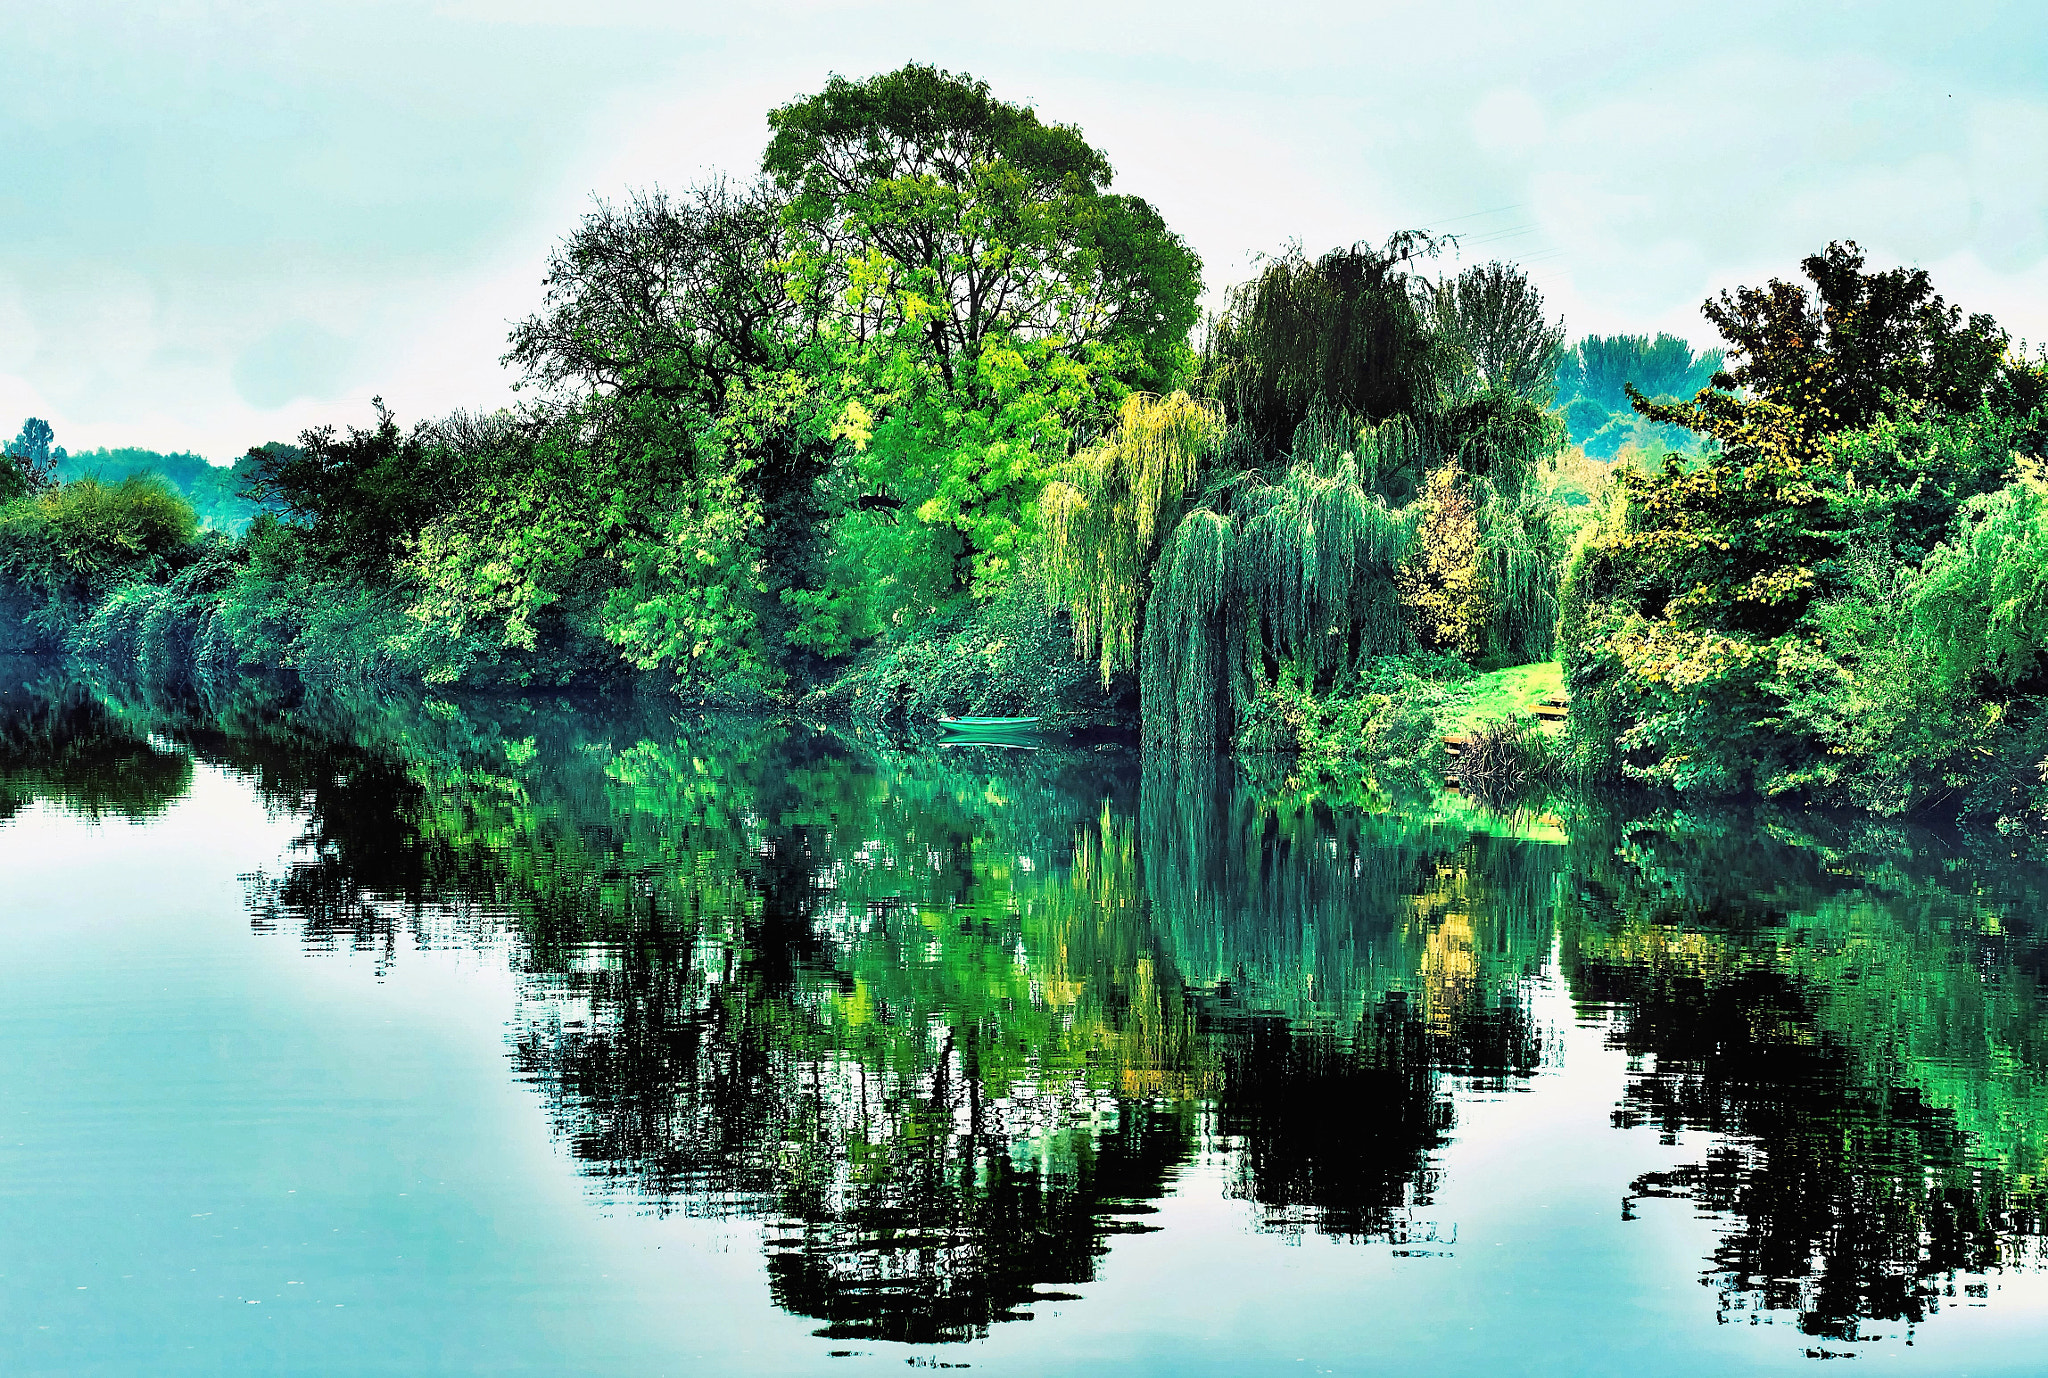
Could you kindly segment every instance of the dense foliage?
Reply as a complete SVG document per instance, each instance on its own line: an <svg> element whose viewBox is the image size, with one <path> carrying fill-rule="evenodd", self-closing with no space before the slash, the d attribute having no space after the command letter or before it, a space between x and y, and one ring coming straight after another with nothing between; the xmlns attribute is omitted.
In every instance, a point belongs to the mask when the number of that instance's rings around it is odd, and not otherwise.
<svg viewBox="0 0 2048 1378"><path fill-rule="evenodd" d="M53 479L64 483L90 477L104 484L117 483L133 475L151 475L160 479L193 507L201 528L240 535L263 508L261 502L246 495L254 476L252 460L247 456L230 466L216 465L196 454L183 452L165 453L140 448L120 447L65 454L52 473Z"/></svg>
<svg viewBox="0 0 2048 1378"><path fill-rule="evenodd" d="M1724 350L1694 351L1686 341L1665 332L1653 338L1644 335L1586 336L1560 355L1556 375L1556 399L1571 439L1589 455L1602 459L1676 451L1697 452L1699 439L1681 427L1655 423L1634 410L1628 392L1630 386L1649 398L1689 399L1708 386L1725 361Z"/></svg>
<svg viewBox="0 0 2048 1378"><path fill-rule="evenodd" d="M1708 314L1726 334L1734 364L1691 402L1655 402L1636 392L1636 407L1651 420L1682 425L1716 442L1705 456L1622 473L1607 512L1573 555L1562 620L1575 697L1591 710L1573 720L1586 765L1690 789L1785 791L1892 811L1942 805L1994 815L2017 827L2039 817L2047 743L2034 667L2039 635L2038 463L2048 434L2043 365L2016 358L1988 317L1962 318L1916 269L1866 273L1854 245L1835 245L1802 264L1811 287L1778 281L1709 302Z"/></svg>
<svg viewBox="0 0 2048 1378"><path fill-rule="evenodd" d="M90 479L48 488L0 507L0 576L32 601L28 619L40 632L57 637L126 582L160 580L186 559L197 527L192 508L158 480L132 476L113 486Z"/></svg>
<svg viewBox="0 0 2048 1378"><path fill-rule="evenodd" d="M519 410L404 424L380 402L369 427L319 428L253 449L231 470L138 450L67 456L31 418L0 472L0 645L57 644L162 672L250 665L434 683L559 684L647 672L700 704L795 707L879 724L997 710L1141 735L1155 747L1280 755L1319 781L1346 760L1368 794L1378 760L1427 761L1415 744L1488 726L1453 720L1462 679L1563 658L1573 702L1563 737L1489 727L1482 740L1520 762L1700 791L1786 793L1892 811L1947 808L2037 825L2048 807L2041 502L2048 370L2019 358L1993 320L1947 304L1920 269L1869 270L1854 244L1834 244L1802 263L1804 280L1722 292L1704 307L1724 346L1702 352L1671 335L1566 336L1526 273L1508 263L1437 268L1451 241L1412 231L1311 256L1295 245L1262 262L1197 332L1200 262L1083 135L962 76L915 64L864 80L841 78L772 112L759 174L597 205L549 257L542 309L512 329L507 356L527 388Z"/></svg>
<svg viewBox="0 0 2048 1378"><path fill-rule="evenodd" d="M56 472L68 457L63 447L53 446L54 430L45 419L32 417L26 420L19 435L0 452L0 502L39 493L50 484Z"/></svg>

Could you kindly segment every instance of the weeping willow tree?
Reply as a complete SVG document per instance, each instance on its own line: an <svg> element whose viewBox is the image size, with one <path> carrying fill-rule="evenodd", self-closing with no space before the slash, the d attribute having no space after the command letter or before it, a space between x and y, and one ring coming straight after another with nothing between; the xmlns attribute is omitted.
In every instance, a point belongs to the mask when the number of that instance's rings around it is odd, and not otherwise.
<svg viewBox="0 0 2048 1378"><path fill-rule="evenodd" d="M1419 232L1402 232L1378 248L1362 243L1309 260L1296 245L1271 260L1254 280L1232 289L1224 310L1211 321L1201 363L1204 389L1224 400L1232 416L1267 450L1279 451L1318 402L1372 422L1396 415L1420 415L1435 408L1441 372L1453 361L1447 344L1426 322L1412 265L1437 251L1439 240Z"/></svg>
<svg viewBox="0 0 2048 1378"><path fill-rule="evenodd" d="M1154 573L1142 644L1140 679L1146 740L1156 746L1207 749L1223 741L1284 665L1311 686L1368 657L1406 649L1408 634L1394 576L1412 545L1413 523L1363 487L1356 458L1347 454L1328 464L1298 458L1277 483L1253 479L1227 492L1228 502L1189 512L1167 539Z"/></svg>
<svg viewBox="0 0 2048 1378"><path fill-rule="evenodd" d="M1422 431L1408 415L1404 413L1361 426L1357 431L1355 453L1364 486L1393 503L1412 496L1426 468L1428 453Z"/></svg>
<svg viewBox="0 0 2048 1378"><path fill-rule="evenodd" d="M1408 570L1405 589L1424 639L1482 665L1505 665L1549 657L1554 647L1565 537L1532 479L1540 463L1565 442L1562 420L1530 398L1496 386L1445 408L1416 429L1416 454L1432 467L1416 506L1423 533Z"/></svg>
<svg viewBox="0 0 2048 1378"><path fill-rule="evenodd" d="M1562 447L1567 437L1562 419L1535 401L1502 388L1492 388L1452 403L1420 419L1419 436L1421 449L1431 467L1450 462L1475 479L1482 479L1510 500L1517 498L1541 461Z"/></svg>
<svg viewBox="0 0 2048 1378"><path fill-rule="evenodd" d="M1568 540L1551 505L1527 490L1508 498L1483 479L1474 484L1481 494L1478 570L1488 592L1489 619L1485 631L1484 660L1504 665L1551 658L1556 651L1560 591Z"/></svg>
<svg viewBox="0 0 2048 1378"><path fill-rule="evenodd" d="M1564 443L1563 425L1542 404L1558 344L1535 289L1519 271L1493 264L1437 286L1419 279L1411 266L1440 247L1429 235L1400 234L1378 249L1361 244L1311 260L1292 248L1231 294L1203 349L1202 383L1225 402L1231 422L1201 501L1162 541L1146 599L1138 657L1146 741L1155 746L1206 749L1233 741L1271 691L1340 692L1367 659L1424 645L1449 649L1471 662L1505 664L1550 653L1562 550L1531 479L1540 461ZM1072 561L1080 549L1060 523L1074 523L1084 503L1075 491L1051 494L1047 520ZM1118 576L1097 597L1137 598L1136 581ZM1105 666L1118 649L1104 641Z"/></svg>
<svg viewBox="0 0 2048 1378"><path fill-rule="evenodd" d="M1177 392L1166 398L1135 394L1125 401L1111 439L1069 461L1041 493L1041 512L1047 534L1047 571L1054 594L1071 608L1077 654L1098 657L1105 686L1115 670L1135 663L1138 630L1162 523L1171 523L1194 485L1204 462L1223 442L1226 427L1220 406Z"/></svg>
<svg viewBox="0 0 2048 1378"><path fill-rule="evenodd" d="M1188 514L1168 537L1153 575L1153 589L1147 604L1140 668L1141 712L1147 745L1211 748L1217 744L1230 689L1225 649L1237 603L1233 596L1237 573L1238 527L1230 517L1204 507Z"/></svg>
<svg viewBox="0 0 2048 1378"><path fill-rule="evenodd" d="M1396 509L1382 496L1389 474L1411 474L1434 457L1427 434L1404 415L1358 426L1340 410L1312 408L1296 430L1292 462L1276 482L1252 472L1217 487L1166 536L1152 574L1139 658L1144 733L1151 746L1204 750L1227 742L1284 669L1305 689L1324 690L1371 658L1426 644L1445 647L1473 662L1507 664L1546 657L1553 648L1560 563L1559 533L1539 497L1522 485L1526 472L1551 441L1547 428L1523 425L1512 411L1432 468L1417 501Z"/></svg>

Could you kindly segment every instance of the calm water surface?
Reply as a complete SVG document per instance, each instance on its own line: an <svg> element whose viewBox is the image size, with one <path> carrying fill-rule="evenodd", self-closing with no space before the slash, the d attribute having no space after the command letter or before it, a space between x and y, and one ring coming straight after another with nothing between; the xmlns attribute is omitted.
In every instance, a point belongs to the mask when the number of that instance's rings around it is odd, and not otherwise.
<svg viewBox="0 0 2048 1378"><path fill-rule="evenodd" d="M956 1365L994 1373L1706 1374L1800 1372L1853 1356L1855 1373L2039 1374L2048 1363L2042 1200L2048 1143L2048 872L2017 842L1783 813L1682 811L1649 801L1496 813L1452 801L1364 815L1200 762L1142 767L1118 751L889 748L791 727L678 719L672 706L547 697L482 703L323 694L260 681L150 697L23 665L0 668L0 1361L5 1373L847 1373Z"/></svg>

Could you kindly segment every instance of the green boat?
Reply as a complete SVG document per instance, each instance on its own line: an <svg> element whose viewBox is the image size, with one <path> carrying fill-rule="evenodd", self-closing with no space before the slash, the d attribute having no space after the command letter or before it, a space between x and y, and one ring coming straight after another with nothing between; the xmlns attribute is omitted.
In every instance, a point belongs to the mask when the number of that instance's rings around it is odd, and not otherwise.
<svg viewBox="0 0 2048 1378"><path fill-rule="evenodd" d="M996 717L963 716L938 719L941 725L953 732L1014 732L1034 728L1039 721L1039 717Z"/></svg>

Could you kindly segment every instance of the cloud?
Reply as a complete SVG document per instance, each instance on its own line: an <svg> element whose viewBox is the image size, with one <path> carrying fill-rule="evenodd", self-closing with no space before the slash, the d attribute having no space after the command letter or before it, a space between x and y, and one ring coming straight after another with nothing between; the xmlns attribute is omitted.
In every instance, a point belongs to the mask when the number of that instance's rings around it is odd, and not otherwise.
<svg viewBox="0 0 2048 1378"><path fill-rule="evenodd" d="M30 365L40 351L41 336L33 315L28 309L19 286L13 279L0 274L0 373L15 373Z"/></svg>
<svg viewBox="0 0 2048 1378"><path fill-rule="evenodd" d="M0 47L35 80L0 86L0 409L31 396L72 444L181 445L220 459L315 423L361 421L375 392L409 418L505 401L504 325L534 307L546 252L598 194L756 166L768 110L840 72L858 76L916 59L984 76L1000 94L1082 127L1117 166L1119 187L1151 199L1204 258L1211 294L1251 272L1250 256L1297 237L1312 251L1419 226L1459 231L1463 261L1524 261L1573 331L1668 328L1701 339L1698 302L1712 290L1782 274L1831 236L1856 236L1878 260L1924 262L1949 297L2048 340L2041 265L2048 259L2048 33L1988 0L1836 10L1728 0L1713 25L1615 0L1524 5L1278 4L1248 23L1241 4L1048 0L1034 7L654 0L388 0L233 7L209 0L11 0L0 14Z"/></svg>
<svg viewBox="0 0 2048 1378"><path fill-rule="evenodd" d="M1514 89L1491 92L1474 109L1471 119L1474 140L1481 149L1492 154L1509 156L1526 155L1541 147L1546 137L1547 123L1543 107L1525 90Z"/></svg>
<svg viewBox="0 0 2048 1378"><path fill-rule="evenodd" d="M306 397L320 398L335 395L348 377L347 366L354 351L347 341L311 321L294 320L272 330L239 356L231 373L237 393L251 405L266 412Z"/></svg>
<svg viewBox="0 0 2048 1378"><path fill-rule="evenodd" d="M2021 283L2048 254L2048 138L2048 100L1952 93L1938 75L1864 53L1814 57L1748 50L1669 73L1648 73L1582 100L1552 121L1552 136L1523 163L1528 197L1545 244L1562 248L1575 329L1677 328L1698 336L1697 304L1709 291L1796 273L1797 260L1834 239L1856 239L1876 264L1968 261L1981 266L1970 284L1990 297L1964 303L2038 335L2048 322ZM1936 287L1960 299L1937 274Z"/></svg>

